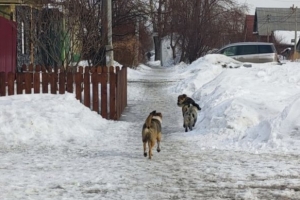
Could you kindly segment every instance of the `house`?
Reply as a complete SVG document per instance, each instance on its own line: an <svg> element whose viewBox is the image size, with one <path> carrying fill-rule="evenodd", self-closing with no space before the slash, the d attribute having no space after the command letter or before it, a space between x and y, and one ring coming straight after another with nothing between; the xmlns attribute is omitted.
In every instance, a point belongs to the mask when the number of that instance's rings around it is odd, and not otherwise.
<svg viewBox="0 0 300 200"><path fill-rule="evenodd" d="M253 32L257 33L257 41L270 42L274 43L276 47L278 52L280 52L289 47L295 45L290 42L285 42L288 40L293 39L285 34L281 34L277 31L284 31L295 32L296 20L300 23L300 15L295 15L294 8L267 8L257 7L255 12L254 23L254 27ZM297 31L300 31L300 26L297 26ZM297 17L297 19L294 18Z"/></svg>
<svg viewBox="0 0 300 200"><path fill-rule="evenodd" d="M62 52L63 46L61 42L61 32L56 31L58 26L62 32L62 16L59 10L54 8L45 8L38 4L32 5L23 3L25 2L21 0L0 0L0 16L15 23L16 35L16 57L10 56L12 59L16 59L14 68L19 71L22 67L22 65L30 65L28 64L51 66L60 66L63 55ZM52 16L55 16L56 21L54 22L49 20L55 18ZM57 39L54 42L53 38Z"/></svg>
<svg viewBox="0 0 300 200"><path fill-rule="evenodd" d="M245 19L244 30L244 42L252 42L257 41L256 35L253 34L254 22L255 16L253 15L246 15Z"/></svg>
<svg viewBox="0 0 300 200"><path fill-rule="evenodd" d="M292 59L293 54L294 50L295 40L295 31L281 31L275 30L277 31L273 31L273 34L276 45L279 52L277 53L281 54L286 50L290 51L289 52L287 56L287 59ZM297 39L300 36L300 31L297 31ZM297 40L296 41L298 41L298 39Z"/></svg>
<svg viewBox="0 0 300 200"><path fill-rule="evenodd" d="M32 11L32 7L23 4L23 0L0 0L0 15L10 20L15 23L16 35L14 39L16 42L16 57L12 57L12 59L16 59L14 68L20 70L23 64L27 64L34 63L34 59L32 48L32 44L30 40L31 37L30 32L31 25Z"/></svg>

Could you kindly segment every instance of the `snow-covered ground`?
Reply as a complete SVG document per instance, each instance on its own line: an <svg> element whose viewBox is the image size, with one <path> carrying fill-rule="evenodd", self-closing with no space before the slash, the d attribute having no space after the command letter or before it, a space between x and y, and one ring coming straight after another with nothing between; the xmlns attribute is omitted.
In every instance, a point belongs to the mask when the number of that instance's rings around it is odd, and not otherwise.
<svg viewBox="0 0 300 200"><path fill-rule="evenodd" d="M280 65L274 63L245 65L222 55L207 55L188 65L181 63L173 67L161 68L158 62L150 62L151 67L142 64L135 70L128 69L128 105L119 121L108 121L91 111L75 99L74 94L56 95L46 94L18 95L0 98L0 199L14 200L33 199L39 200L58 199L176 199L300 199L300 118L298 110L300 103L300 64L291 62ZM162 111L163 115L163 136L160 153L155 152L152 160L143 157L141 129L145 119L152 110ZM181 110L176 104L177 96L184 93L193 98L202 108L198 115L198 121L193 131L183 132Z"/></svg>

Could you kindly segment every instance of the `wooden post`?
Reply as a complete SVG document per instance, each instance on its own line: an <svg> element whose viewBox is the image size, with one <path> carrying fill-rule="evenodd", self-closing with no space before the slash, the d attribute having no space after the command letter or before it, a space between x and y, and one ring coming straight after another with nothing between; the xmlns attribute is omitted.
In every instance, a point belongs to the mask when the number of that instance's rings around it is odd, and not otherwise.
<svg viewBox="0 0 300 200"><path fill-rule="evenodd" d="M57 94L57 80L56 76L57 78L57 73L53 72L52 72L48 74L50 75L49 76L51 88L51 94Z"/></svg>
<svg viewBox="0 0 300 200"><path fill-rule="evenodd" d="M42 93L48 93L48 87L49 81L49 77L47 72L43 72L45 73L42 73Z"/></svg>
<svg viewBox="0 0 300 200"><path fill-rule="evenodd" d="M5 72L0 72L0 96L6 96L6 89L5 76Z"/></svg>
<svg viewBox="0 0 300 200"><path fill-rule="evenodd" d="M93 103L92 108L93 106L93 111L97 112L98 114L99 112L99 92L98 88L99 89L98 85L99 81L98 79L99 77L97 71L94 71L92 75L93 92Z"/></svg>
<svg viewBox="0 0 300 200"><path fill-rule="evenodd" d="M109 79L110 85L110 95L109 99L110 103L110 119L115 120L117 120L116 109L116 74L114 73L114 69L112 66L110 69L110 81Z"/></svg>
<svg viewBox="0 0 300 200"><path fill-rule="evenodd" d="M102 66L102 72L100 82L101 80L101 113L102 117L108 119L107 110L107 80L108 69L105 65L103 68Z"/></svg>
<svg viewBox="0 0 300 200"><path fill-rule="evenodd" d="M8 95L14 95L14 86L15 88L14 83L15 77L15 73L11 72L9 72L8 75Z"/></svg>
<svg viewBox="0 0 300 200"><path fill-rule="evenodd" d="M67 75L67 92L72 93L73 93L73 73L72 72L68 72Z"/></svg>
<svg viewBox="0 0 300 200"><path fill-rule="evenodd" d="M116 120L119 119L120 113L120 68L118 67L116 67Z"/></svg>
<svg viewBox="0 0 300 200"><path fill-rule="evenodd" d="M22 94L23 92L23 81L24 73L17 73L17 78L16 76L17 80L17 94Z"/></svg>
<svg viewBox="0 0 300 200"><path fill-rule="evenodd" d="M84 80L84 105L87 107L91 108L90 95L90 78L89 67L85 67Z"/></svg>
<svg viewBox="0 0 300 200"><path fill-rule="evenodd" d="M80 72L76 72L75 75L76 92L76 99L80 101L81 103L81 94L82 86L81 88L82 80L82 74Z"/></svg>
<svg viewBox="0 0 300 200"><path fill-rule="evenodd" d="M33 76L34 94L35 93L40 93L40 74L41 76L40 70L41 70L40 66L37 65L35 71L34 75Z"/></svg>
<svg viewBox="0 0 300 200"><path fill-rule="evenodd" d="M26 73L25 74L25 94L31 94L32 79L32 73L28 72Z"/></svg>
<svg viewBox="0 0 300 200"><path fill-rule="evenodd" d="M59 74L59 94L65 94L66 84L65 85L66 79L66 75L64 71L61 71Z"/></svg>

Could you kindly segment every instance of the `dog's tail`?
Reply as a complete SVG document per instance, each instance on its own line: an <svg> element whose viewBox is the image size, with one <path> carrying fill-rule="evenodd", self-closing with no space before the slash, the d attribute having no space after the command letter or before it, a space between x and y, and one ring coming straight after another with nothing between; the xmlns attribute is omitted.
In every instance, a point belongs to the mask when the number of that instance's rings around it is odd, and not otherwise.
<svg viewBox="0 0 300 200"><path fill-rule="evenodd" d="M151 112L147 118L145 122L146 126L146 128L150 128L152 120L153 115L157 114L156 113L156 110L155 110Z"/></svg>
<svg viewBox="0 0 300 200"><path fill-rule="evenodd" d="M200 112L201 109L199 105L197 103L193 102L192 101L192 105L196 107L197 107L197 108Z"/></svg>

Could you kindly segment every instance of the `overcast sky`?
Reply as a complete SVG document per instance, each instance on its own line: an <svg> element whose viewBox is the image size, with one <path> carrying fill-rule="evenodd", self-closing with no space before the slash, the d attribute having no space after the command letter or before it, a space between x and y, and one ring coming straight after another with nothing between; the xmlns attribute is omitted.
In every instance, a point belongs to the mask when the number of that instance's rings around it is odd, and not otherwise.
<svg viewBox="0 0 300 200"><path fill-rule="evenodd" d="M255 13L255 8L258 7L280 7L287 8L292 6L293 4L299 8L298 12L300 16L300 0L238 0L236 1L242 4L243 3L247 3L249 6L249 14L254 15Z"/></svg>

